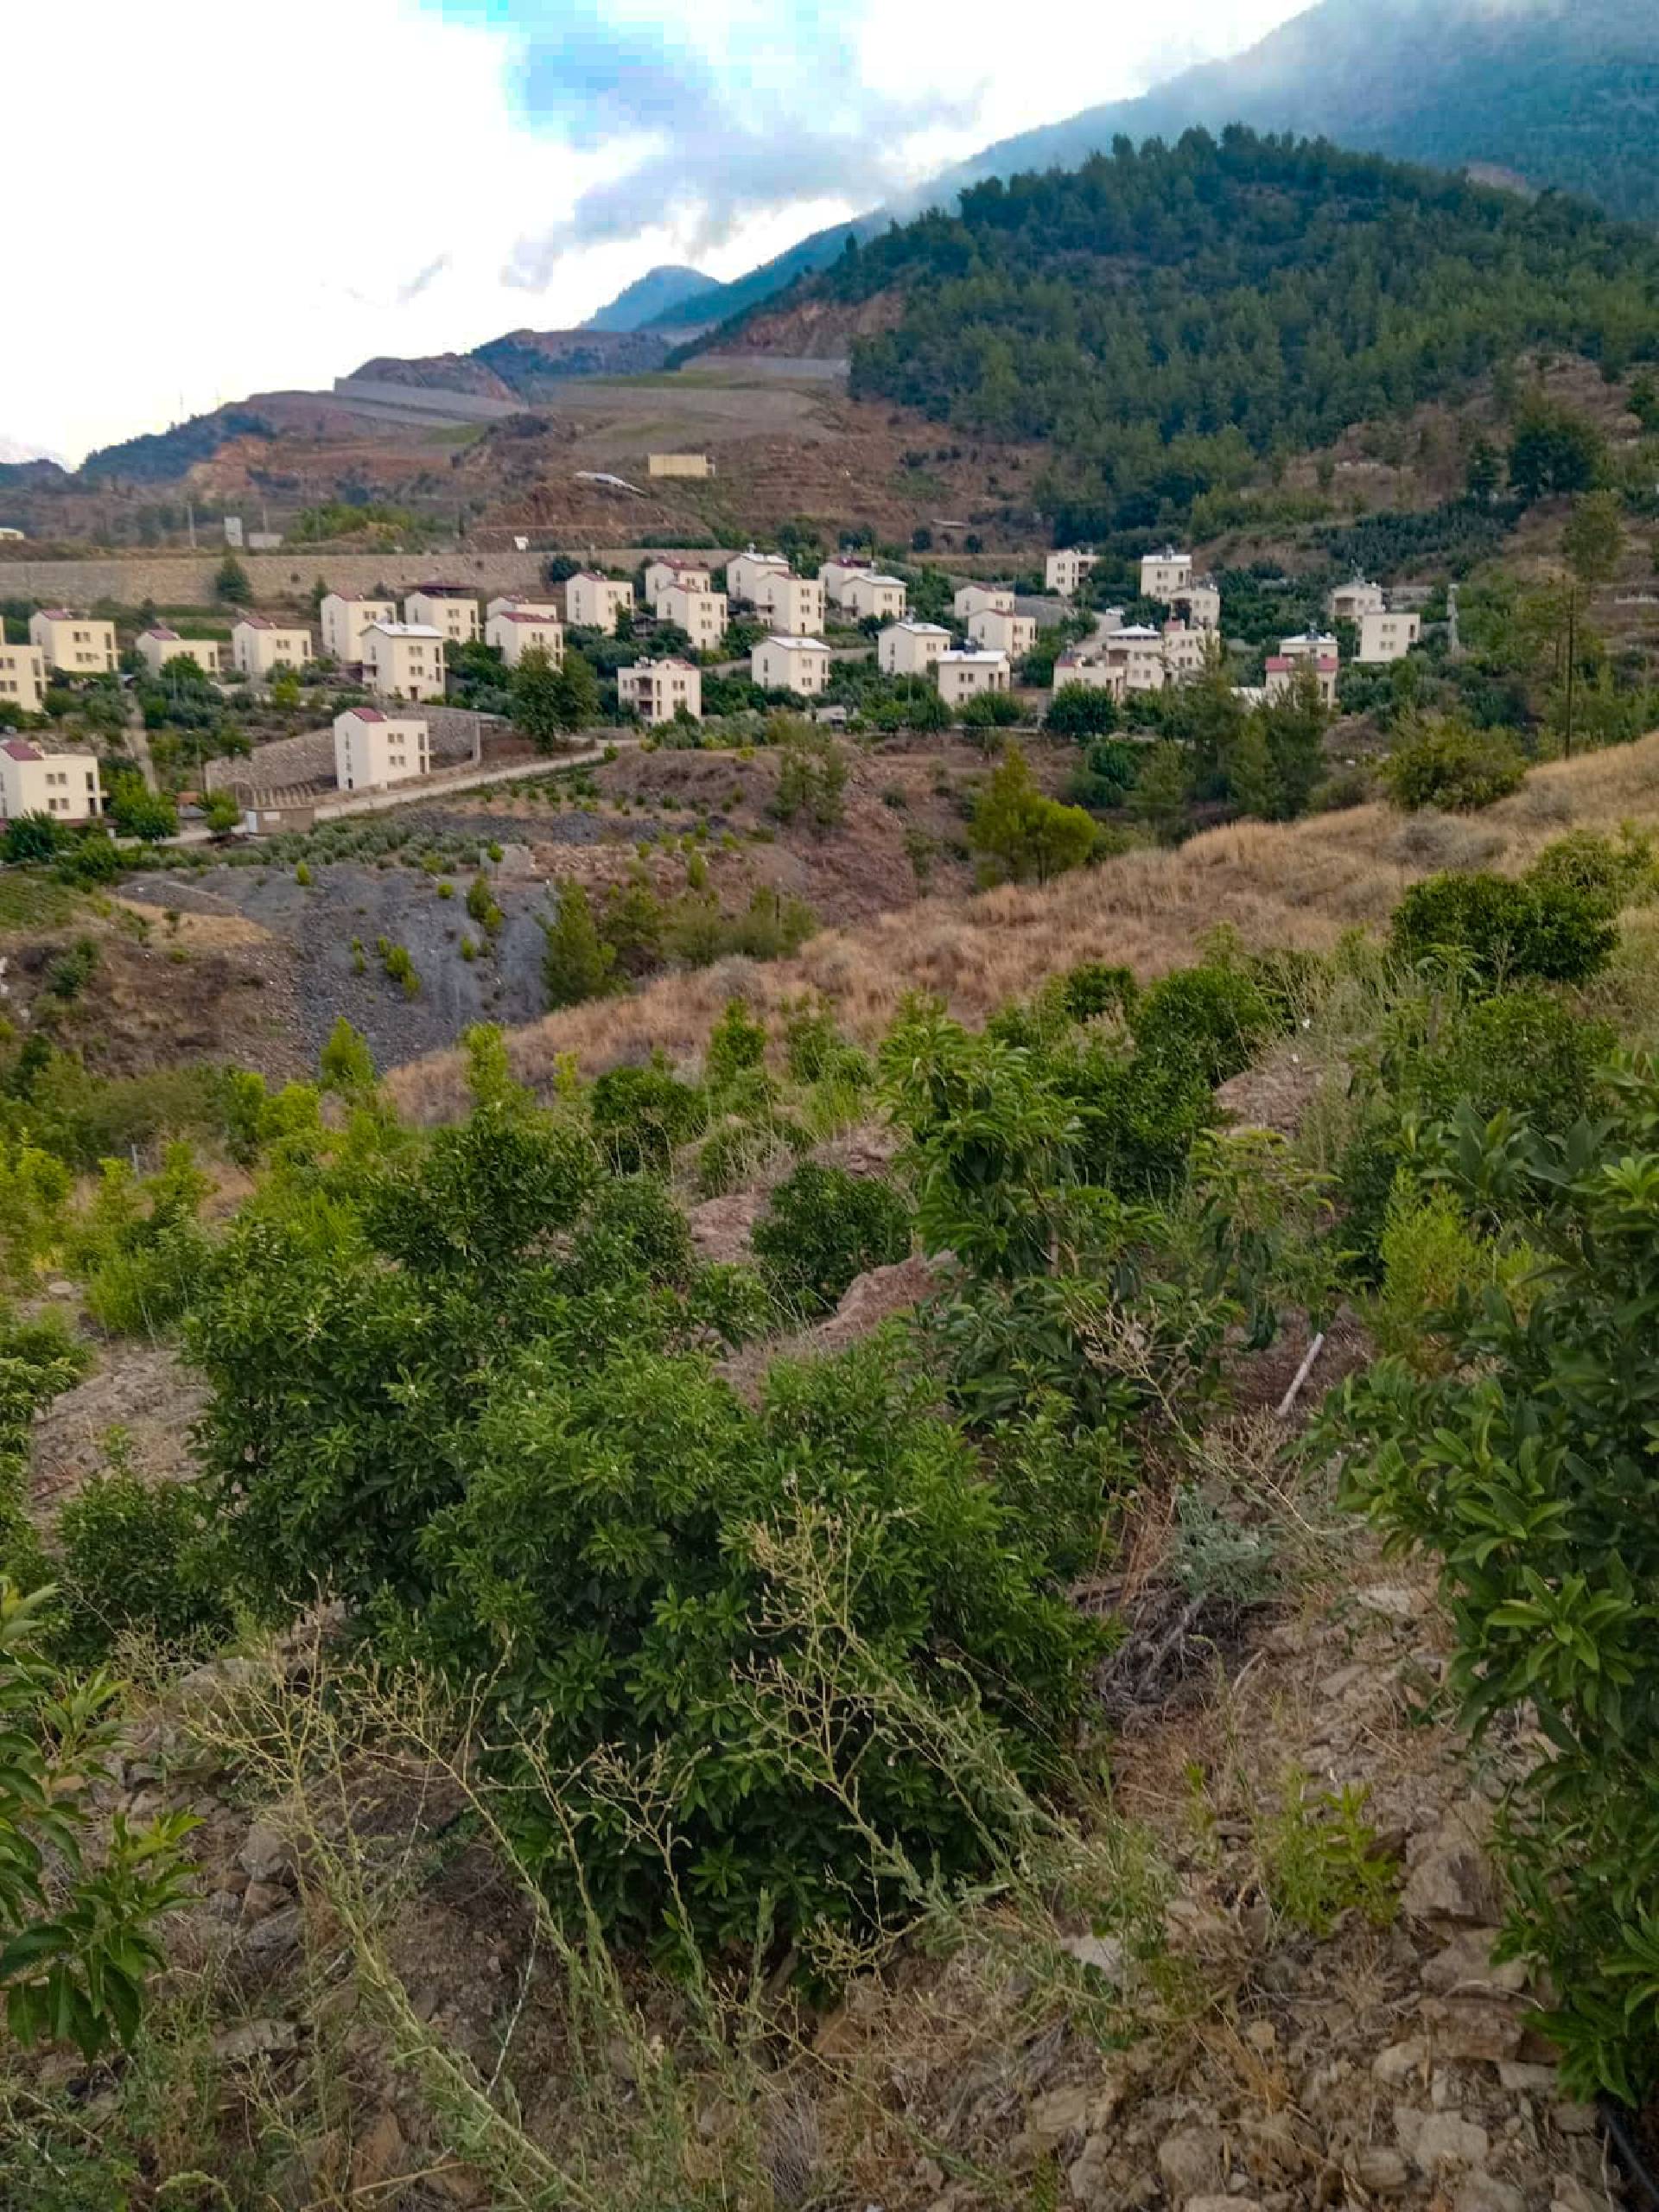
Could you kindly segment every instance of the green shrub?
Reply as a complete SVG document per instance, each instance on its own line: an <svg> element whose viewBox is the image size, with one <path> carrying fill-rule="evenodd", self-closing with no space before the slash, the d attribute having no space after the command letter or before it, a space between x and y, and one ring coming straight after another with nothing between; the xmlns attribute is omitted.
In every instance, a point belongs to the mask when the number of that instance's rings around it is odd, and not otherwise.
<svg viewBox="0 0 1659 2212"><path fill-rule="evenodd" d="M1128 1018L1138 998L1138 985L1131 969L1099 962L1084 962L1072 968L1062 977L1064 1006L1069 1019L1078 1023L1086 1022L1110 1011Z"/></svg>
<svg viewBox="0 0 1659 2212"><path fill-rule="evenodd" d="M208 1245L195 1216L211 1185L186 1143L169 1146L161 1173L141 1181L123 1160L105 1160L98 1193L69 1241L69 1263L83 1280L87 1311L101 1326L118 1335L155 1335L177 1320L188 1304L206 1261Z"/></svg>
<svg viewBox="0 0 1659 2212"><path fill-rule="evenodd" d="M647 1174L607 1180L601 1185L582 1235L578 1258L582 1268L601 1284L624 1274L639 1274L654 1284L683 1288L693 1276L694 1255L690 1231L684 1214L664 1185Z"/></svg>
<svg viewBox="0 0 1659 2212"><path fill-rule="evenodd" d="M232 1624L222 1592L213 1528L198 1488L191 1483L146 1483L119 1469L88 1480L60 1510L54 1531L61 1552L60 1594L68 1612L68 1649L77 1660L87 1663L106 1655L122 1631L137 1628L172 1646L195 1644L224 1637Z"/></svg>
<svg viewBox="0 0 1659 2212"><path fill-rule="evenodd" d="M1585 830L1573 832L1547 845L1528 871L1528 880L1538 887L1573 891L1596 903L1610 917L1626 906L1652 899L1656 885L1656 867L1649 840L1625 830L1618 842Z"/></svg>
<svg viewBox="0 0 1659 2212"><path fill-rule="evenodd" d="M1653 1899L1659 1885L1659 1800L1653 1752L1659 1726L1659 1649L1651 1629L1659 1600L1659 1517L1653 1510L1653 1433L1659 1385L1651 1332L1631 1322L1659 1300L1659 1072L1647 1061L1620 1071L1613 1123L1595 1151L1575 1136L1524 1157L1495 1137L1489 1156L1454 1165L1473 1196L1508 1185L1518 1212L1549 1222L1549 1256L1528 1280L1525 1311L1502 1297L1465 1302L1456 1318L1450 1371L1426 1382L1391 1361L1348 1382L1319 1440L1344 1452L1351 1493L1398 1542L1435 1552L1459 1646L1447 1678L1477 1733L1514 1714L1539 1763L1511 1795L1500 1834L1513 1898L1505 1950L1539 1961L1556 1996L1548 2032L1562 2050L1564 2078L1576 2094L1600 2088L1638 2106L1659 2082L1659 1982L1653 1971Z"/></svg>
<svg viewBox="0 0 1659 2212"><path fill-rule="evenodd" d="M1262 1047L1281 1026L1266 996L1249 976L1232 967L1203 965L1172 972L1148 988L1129 1009L1128 1020L1139 1052L1168 1065L1190 1066L1211 1089L1246 1068Z"/></svg>
<svg viewBox="0 0 1659 2212"><path fill-rule="evenodd" d="M1518 789L1525 775L1525 762L1509 736L1450 719L1418 724L1383 764L1380 773L1393 804L1409 812L1430 807L1449 811L1468 811L1487 807Z"/></svg>
<svg viewBox="0 0 1659 2212"><path fill-rule="evenodd" d="M553 1009L580 1003L607 992L613 987L614 953L601 935L587 891L580 883L569 882L560 887L555 916L542 922L545 938L543 968L547 1005Z"/></svg>
<svg viewBox="0 0 1659 2212"><path fill-rule="evenodd" d="M654 1066L611 1069L595 1079L589 1096L594 1134L619 1173L666 1173L677 1148L700 1134L708 1126L708 1097L700 1087L681 1082L664 1068Z"/></svg>
<svg viewBox="0 0 1659 2212"><path fill-rule="evenodd" d="M1487 874L1447 873L1410 887L1391 918L1391 944L1398 956L1411 962L1449 955L1474 982L1488 988L1529 980L1572 983L1585 982L1605 968L1618 940L1618 929L1598 895L1561 880L1512 880Z"/></svg>
<svg viewBox="0 0 1659 2212"><path fill-rule="evenodd" d="M897 1192L878 1179L853 1177L842 1169L805 1161L772 1191L766 1213L754 1224L750 1241L776 1297L810 1313L831 1309L859 1274L905 1258L910 1250L912 1224L909 1210Z"/></svg>
<svg viewBox="0 0 1659 2212"><path fill-rule="evenodd" d="M747 1071L760 1070L763 1065L767 1039L765 1025L751 1016L743 1000L733 997L711 1031L705 1055L705 1072L711 1088L722 1090Z"/></svg>

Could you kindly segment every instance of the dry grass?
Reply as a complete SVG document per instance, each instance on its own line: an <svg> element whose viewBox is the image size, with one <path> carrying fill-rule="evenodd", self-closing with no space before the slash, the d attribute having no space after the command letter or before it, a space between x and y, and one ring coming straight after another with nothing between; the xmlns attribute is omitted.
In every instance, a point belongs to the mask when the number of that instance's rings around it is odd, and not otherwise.
<svg viewBox="0 0 1659 2212"><path fill-rule="evenodd" d="M758 1008L772 1009L810 991L831 1002L849 1031L867 1039L880 1034L909 991L935 992L962 1018L973 1021L1085 958L1123 963L1148 978L1193 957L1202 932L1224 921L1249 944L1328 949L1346 930L1381 925L1410 881L1448 866L1482 866L1517 873L1570 827L1606 830L1659 822L1659 734L1634 745L1535 769L1520 793L1473 819L1398 814L1376 804L1281 826L1245 823L1208 832L1174 851L1138 851L1040 889L1007 887L961 901L931 898L854 928L822 932L794 960L742 967L741 987ZM696 1057L737 980L726 966L663 976L632 997L597 1001L548 1017L510 1034L514 1072L537 1091L551 1091L558 1055L573 1052L588 1076L661 1047L673 1060ZM388 1085L401 1110L420 1121L441 1122L465 1110L464 1060L450 1051L394 1071Z"/></svg>

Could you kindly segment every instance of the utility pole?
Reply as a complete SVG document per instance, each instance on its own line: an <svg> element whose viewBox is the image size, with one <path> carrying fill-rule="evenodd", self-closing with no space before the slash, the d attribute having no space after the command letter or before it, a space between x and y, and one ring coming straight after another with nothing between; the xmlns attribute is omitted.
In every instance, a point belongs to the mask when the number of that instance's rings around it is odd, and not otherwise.
<svg viewBox="0 0 1659 2212"><path fill-rule="evenodd" d="M1564 735L1564 759L1572 759L1573 746L1576 650L1577 586L1573 584L1568 587L1567 610L1566 692L1566 709Z"/></svg>
<svg viewBox="0 0 1659 2212"><path fill-rule="evenodd" d="M189 548L194 551L197 549L197 543L193 500L187 498L187 520Z"/></svg>

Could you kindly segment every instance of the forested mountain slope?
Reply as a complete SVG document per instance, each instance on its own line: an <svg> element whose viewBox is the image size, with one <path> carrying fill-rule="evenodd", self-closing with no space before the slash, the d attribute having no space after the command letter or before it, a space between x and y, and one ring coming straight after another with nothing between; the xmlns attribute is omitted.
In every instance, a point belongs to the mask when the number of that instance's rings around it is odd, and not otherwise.
<svg viewBox="0 0 1659 2212"><path fill-rule="evenodd" d="M1659 221L1659 12L1646 0L1323 0L1241 54L1192 68L1134 99L1107 104L991 146L938 181L940 190L1031 168L1074 164L1121 136L1173 137L1195 124L1217 130L1230 123L1332 137L1342 144L1454 169L1473 162L1509 167L1537 188L1553 187L1590 197L1617 215Z"/></svg>
<svg viewBox="0 0 1659 2212"><path fill-rule="evenodd" d="M1586 355L1612 374L1659 352L1659 242L1572 201L1535 201L1327 146L1232 130L1094 157L1077 168L970 188L956 215L932 213L868 243L789 296L854 302L897 291L904 304L893 327L855 346L853 392L916 407L967 432L1049 441L1071 500L1096 501L1105 526L1148 526L1207 489L1242 480L1264 454L1318 447L1350 424L1465 394L1483 374L1540 346Z"/></svg>

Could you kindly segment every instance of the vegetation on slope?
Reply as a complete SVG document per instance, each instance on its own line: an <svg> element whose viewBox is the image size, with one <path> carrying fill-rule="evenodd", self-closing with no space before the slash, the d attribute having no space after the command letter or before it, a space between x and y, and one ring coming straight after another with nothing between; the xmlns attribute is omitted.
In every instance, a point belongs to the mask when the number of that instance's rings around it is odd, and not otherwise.
<svg viewBox="0 0 1659 2212"><path fill-rule="evenodd" d="M855 346L853 390L908 404L971 432L1047 440L1055 450L1054 485L1074 510L1097 506L1107 527L1152 526L1209 489L1239 482L1264 454L1324 444L1350 424L1465 393L1483 373L1541 346L1589 355L1611 375L1658 351L1659 245L1582 207L1549 198L1535 203L1367 157L1235 129L1097 156L1077 169L972 187L955 215L931 213L842 257L814 284L814 296L855 301L897 287L904 309L894 327Z"/></svg>

